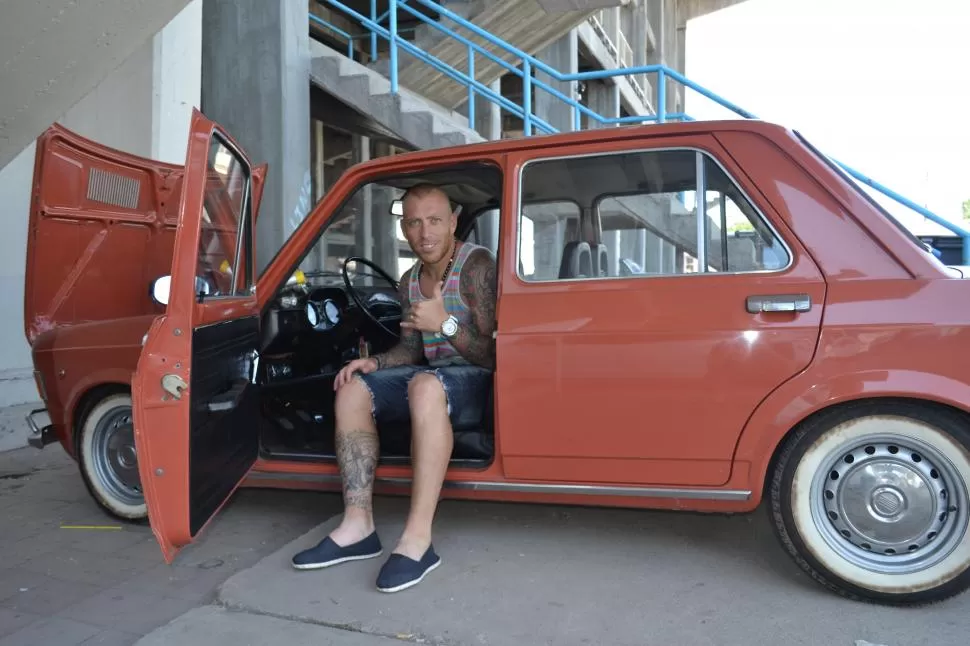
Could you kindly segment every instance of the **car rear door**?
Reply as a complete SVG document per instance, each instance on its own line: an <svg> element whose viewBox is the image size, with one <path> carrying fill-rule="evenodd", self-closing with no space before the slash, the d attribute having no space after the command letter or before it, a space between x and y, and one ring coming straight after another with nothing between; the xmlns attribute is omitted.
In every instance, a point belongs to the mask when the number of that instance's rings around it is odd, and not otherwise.
<svg viewBox="0 0 970 646"><path fill-rule="evenodd" d="M156 319L149 331L132 384L136 446L150 522L167 562L171 562L180 548L192 542L244 478L258 455L258 404L253 383L256 364L259 323L254 277L254 212L259 192L251 164L242 150L215 124L194 110L187 152L184 185L170 279L156 284L155 293L167 306L166 314Z"/></svg>
<svg viewBox="0 0 970 646"><path fill-rule="evenodd" d="M565 150L535 148L509 155L509 166L519 182L505 209L514 234L504 236L505 273L498 316L496 398L499 402L497 437L507 478L600 485L605 492L618 485L679 486L684 496L717 496L700 488L724 485L730 478L735 447L749 415L768 394L811 364L819 336L826 291L825 279L810 255L723 147L707 133L588 142Z"/></svg>

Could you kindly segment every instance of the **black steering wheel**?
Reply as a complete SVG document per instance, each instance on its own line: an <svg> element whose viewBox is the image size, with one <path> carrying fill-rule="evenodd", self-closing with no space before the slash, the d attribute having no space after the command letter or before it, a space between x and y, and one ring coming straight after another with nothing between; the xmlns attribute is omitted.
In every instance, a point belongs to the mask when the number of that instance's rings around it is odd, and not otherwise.
<svg viewBox="0 0 970 646"><path fill-rule="evenodd" d="M353 262L359 265L364 265L372 269L391 286L396 293L398 289L398 281L373 262L365 258L357 256L351 256L344 260L341 268L341 272L346 289L351 298L360 310L375 324L392 337L399 338L400 334L389 328L384 322L387 317L377 317L357 290L352 284L349 276L348 265ZM391 303L384 302L384 306ZM400 304L396 302L400 309Z"/></svg>

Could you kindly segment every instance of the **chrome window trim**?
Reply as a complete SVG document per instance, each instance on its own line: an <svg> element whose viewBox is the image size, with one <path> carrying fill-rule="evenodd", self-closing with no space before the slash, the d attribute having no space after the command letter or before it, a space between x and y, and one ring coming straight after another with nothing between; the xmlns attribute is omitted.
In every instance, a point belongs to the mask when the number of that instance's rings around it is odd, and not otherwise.
<svg viewBox="0 0 970 646"><path fill-rule="evenodd" d="M542 286L622 280L667 279L688 278L698 276L742 276L784 274L794 266L795 255L787 240L778 230L757 204L719 160L708 151L694 146L675 146L673 147L638 148L542 157L527 160L518 168L515 222L515 271L513 275L520 284L527 286ZM530 164L551 161L622 155L632 155L664 152L693 152L699 156L701 166L704 159L709 159L718 167L747 202L766 227L779 242L788 255L787 265L777 269L763 269L748 271L727 271L709 272L705 270L693 273L663 273L623 276L596 276L585 278L576 278L536 280L526 279L519 271L521 259L521 222L523 205L522 200L524 181L524 173ZM707 221L699 218L702 223Z"/></svg>
<svg viewBox="0 0 970 646"><path fill-rule="evenodd" d="M235 290L236 273L239 267L239 258L241 257L243 236L246 231L247 227L242 221L246 216L247 211L251 211L252 179L252 167L244 154L229 140L227 135L217 127L212 130L210 137L210 147L212 141L216 141L233 155L244 169L245 179L243 198L241 203L240 224L238 228L236 242L236 251L233 267L233 289ZM250 257L248 266L250 266L249 283L243 287L240 291L229 294L213 295L206 295L203 302L220 301L251 298L255 293L256 279L251 267L254 258ZM249 229L253 230L254 219L251 212L248 219ZM209 170L209 160L207 155L206 169ZM255 253L255 243L251 250Z"/></svg>
<svg viewBox="0 0 970 646"><path fill-rule="evenodd" d="M707 242L708 242L706 209L702 208L706 205L706 183L704 155L698 150L695 154L695 191L697 195L695 199L697 238L697 251L698 273L708 273L708 263ZM730 175L725 175L731 180Z"/></svg>

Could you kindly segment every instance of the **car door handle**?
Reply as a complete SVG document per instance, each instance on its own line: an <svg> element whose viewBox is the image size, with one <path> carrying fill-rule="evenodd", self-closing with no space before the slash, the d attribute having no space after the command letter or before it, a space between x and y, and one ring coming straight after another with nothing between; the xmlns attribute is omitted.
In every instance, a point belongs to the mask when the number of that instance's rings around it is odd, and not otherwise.
<svg viewBox="0 0 970 646"><path fill-rule="evenodd" d="M249 383L248 380L237 380L228 390L210 399L207 404L207 409L211 412L220 412L235 409L241 399L244 392Z"/></svg>
<svg viewBox="0 0 970 646"><path fill-rule="evenodd" d="M776 312L806 312L811 310L811 297L807 294L768 294L764 295L753 295L746 298L746 308L749 313Z"/></svg>

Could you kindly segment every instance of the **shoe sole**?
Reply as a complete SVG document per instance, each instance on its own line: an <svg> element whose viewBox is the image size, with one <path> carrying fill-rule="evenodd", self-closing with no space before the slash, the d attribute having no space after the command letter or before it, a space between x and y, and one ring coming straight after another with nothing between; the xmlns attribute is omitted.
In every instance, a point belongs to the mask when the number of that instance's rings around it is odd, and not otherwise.
<svg viewBox="0 0 970 646"><path fill-rule="evenodd" d="M299 570L308 570L321 569L352 561L366 560L378 557L382 555L383 549L374 553L365 555L359 555L343 557L329 561L320 563L299 564L291 563L293 568Z"/></svg>
<svg viewBox="0 0 970 646"><path fill-rule="evenodd" d="M414 586L421 582L426 576L428 574L437 568L442 562L440 558L434 564L430 566L423 572L421 576L413 580L400 585L388 588L377 587L378 590L385 593L391 593L404 590Z"/></svg>

